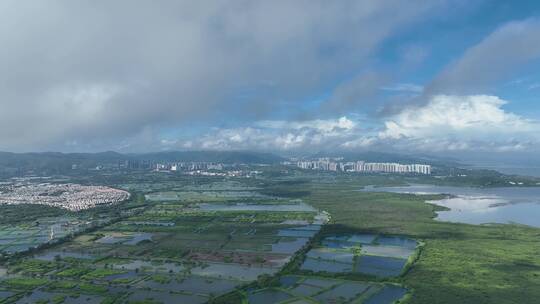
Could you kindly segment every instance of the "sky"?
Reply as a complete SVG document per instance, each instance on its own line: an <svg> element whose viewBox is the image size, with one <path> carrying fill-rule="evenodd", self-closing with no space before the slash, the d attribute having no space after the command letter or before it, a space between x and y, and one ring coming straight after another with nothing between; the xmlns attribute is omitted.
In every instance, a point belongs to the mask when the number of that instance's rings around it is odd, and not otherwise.
<svg viewBox="0 0 540 304"><path fill-rule="evenodd" d="M457 0L409 1L326 1L322 0L270 1L245 0L227 1L147 1L137 0L93 1L71 0L33 1L5 0L0 3L0 151L37 151L92 152L98 151L141 152L171 150L250 150L286 153L333 151L376 151L431 154L540 153L540 3L536 1Z"/></svg>

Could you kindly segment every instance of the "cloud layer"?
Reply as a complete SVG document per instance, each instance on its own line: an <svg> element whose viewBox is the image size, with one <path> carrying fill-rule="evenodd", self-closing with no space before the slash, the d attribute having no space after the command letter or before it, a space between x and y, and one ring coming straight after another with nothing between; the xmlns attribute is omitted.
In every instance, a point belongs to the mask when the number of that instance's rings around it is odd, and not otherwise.
<svg viewBox="0 0 540 304"><path fill-rule="evenodd" d="M0 5L0 18L3 24L0 30L0 65L4 72L0 74L0 149L16 150L58 148L68 142L114 142L152 128L189 125L191 121L217 119L225 115L245 117L255 108L271 108L275 93L256 97L252 101L256 106L235 107L237 94L247 88L256 90L262 87L278 92L279 100L301 99L328 81L364 64L382 41L438 4L419 1L404 3L400 1L232 1L161 1L159 5L144 1L87 2L66 0L32 4L19 1L3 1Z"/></svg>
<svg viewBox="0 0 540 304"><path fill-rule="evenodd" d="M465 45L423 76L417 69L440 51L426 41L416 41L415 34L437 24L436 17L447 12L448 1L408 1L384 0L362 1L246 1L161 1L159 6L145 1L88 2L63 0L46 3L29 3L8 0L0 3L0 68L0 150L22 151L35 150L105 150L138 151L164 149L252 149L282 151L337 149L400 149L413 151L484 150L540 150L535 130L540 130L538 121L509 112L506 101L497 97L496 86L530 63L540 60L540 20L532 18L496 24L470 45ZM528 91L535 92L539 79L529 79Z"/></svg>
<svg viewBox="0 0 540 304"><path fill-rule="evenodd" d="M385 122L385 127L379 134L379 138L410 146L409 149L418 149L435 151L456 150L522 150L529 144L538 144L537 132L540 128L540 123L506 111L502 108L507 102L495 96L479 95L460 96L456 95L434 95L425 106L412 106L395 115Z"/></svg>
<svg viewBox="0 0 540 304"><path fill-rule="evenodd" d="M213 132L206 134L197 140L191 140L183 143L179 143L182 148L231 150L241 150L250 149L280 151L315 151L323 149L327 149L329 145L339 146L347 139L357 134L359 127L357 123L345 117L336 119L301 121L263 121L257 122L252 126L240 128L224 129L215 129Z"/></svg>
<svg viewBox="0 0 540 304"><path fill-rule="evenodd" d="M410 107L387 119L380 127L368 128L358 121L345 117L333 119L301 121L260 121L244 128L217 129L204 135L199 140L183 142L175 142L179 147L198 149L250 149L282 151L358 150L385 149L398 148L405 151L440 152L445 151L518 151L539 147L540 137L537 133L540 128L540 122L527 119L502 109L507 102L495 96L483 95L435 95L426 105Z"/></svg>

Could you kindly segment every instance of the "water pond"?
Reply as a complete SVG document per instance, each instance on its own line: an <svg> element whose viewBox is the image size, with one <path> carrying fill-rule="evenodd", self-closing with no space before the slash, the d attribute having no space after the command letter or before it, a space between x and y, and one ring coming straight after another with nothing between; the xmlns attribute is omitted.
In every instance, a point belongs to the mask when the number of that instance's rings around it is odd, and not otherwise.
<svg viewBox="0 0 540 304"><path fill-rule="evenodd" d="M184 266L173 263L153 263L149 261L135 260L128 260L127 263L119 264L114 264L111 266L115 269L128 270L134 270L138 269L143 272L177 273L181 272L186 269Z"/></svg>
<svg viewBox="0 0 540 304"><path fill-rule="evenodd" d="M198 276L219 278L236 280L247 281L251 281L256 280L259 275L266 274L274 274L279 270L276 268L247 266L236 264L209 263L204 267L196 267L191 269L191 273Z"/></svg>
<svg viewBox="0 0 540 304"><path fill-rule="evenodd" d="M318 231L310 230L306 230L288 229L282 229L278 231L278 236L289 237L293 237L310 238L314 236L317 232Z"/></svg>
<svg viewBox="0 0 540 304"><path fill-rule="evenodd" d="M361 253L366 255L370 255L390 257L406 259L414 253L415 249L412 249L404 247L397 246L375 245L363 245L361 248Z"/></svg>
<svg viewBox="0 0 540 304"><path fill-rule="evenodd" d="M387 277L398 276L402 271L407 262L407 259L402 259L386 257L363 255L359 257L357 264L355 268L355 272L363 273L372 275L380 277Z"/></svg>
<svg viewBox="0 0 540 304"><path fill-rule="evenodd" d="M272 247L271 252L274 253L288 254L292 254L299 250L308 243L309 239L307 238L297 238L292 240L288 239L280 239L278 243L272 244Z"/></svg>
<svg viewBox="0 0 540 304"><path fill-rule="evenodd" d="M282 291L271 289L266 289L260 292L252 293L248 294L248 303L253 304L272 304L280 302L291 298L290 295Z"/></svg>
<svg viewBox="0 0 540 304"><path fill-rule="evenodd" d="M290 291L295 295L304 297L306 296L310 296L323 290L321 288L309 285L299 284L301 285L299 285L291 290Z"/></svg>
<svg viewBox="0 0 540 304"><path fill-rule="evenodd" d="M240 284L238 281L225 280L210 278L205 278L194 276L190 276L178 279L174 277L170 277L170 281L166 283L156 282L150 279L143 281L138 284L138 287L149 288L156 290L160 290L178 292L185 292L199 294L208 294L219 295L230 291Z"/></svg>
<svg viewBox="0 0 540 304"><path fill-rule="evenodd" d="M58 257L63 258L61 259L67 258L71 258L85 260L91 260L95 259L95 256L89 254L76 252L62 251L47 251L45 252L34 256L34 259L45 261L53 261Z"/></svg>
<svg viewBox="0 0 540 304"><path fill-rule="evenodd" d="M136 245L141 242L147 240L151 241L153 235L150 233L132 233L134 234L107 235L95 241L98 243L105 244L119 244L132 245Z"/></svg>
<svg viewBox="0 0 540 304"><path fill-rule="evenodd" d="M314 259L319 259L333 261L343 263L352 264L354 261L354 254L350 252L332 251L325 248L314 248L307 253L307 257Z"/></svg>
<svg viewBox="0 0 540 304"><path fill-rule="evenodd" d="M288 287L290 287L296 284L300 279L300 277L292 276L283 276L279 278L279 283L280 281L281 286Z"/></svg>
<svg viewBox="0 0 540 304"><path fill-rule="evenodd" d="M314 259L310 258L306 258L300 269L305 270L316 272L327 272L331 273L352 272L353 270L353 264L341 263L330 261Z"/></svg>
<svg viewBox="0 0 540 304"><path fill-rule="evenodd" d="M328 288L335 285L339 284L342 281L340 281L329 279L318 278L308 277L301 283L304 284L315 286L322 288Z"/></svg>
<svg viewBox="0 0 540 304"><path fill-rule="evenodd" d="M363 303L368 304L391 304L402 298L407 292L405 288L398 286L391 285L387 285L376 294L372 296Z"/></svg>
<svg viewBox="0 0 540 304"><path fill-rule="evenodd" d="M208 298L202 296L196 295L189 295L177 293L165 292L142 290L137 290L130 295L128 299L130 301L136 302L141 301L141 302L148 301L152 301L165 304L170 303L195 304L200 304L208 302Z"/></svg>
<svg viewBox="0 0 540 304"><path fill-rule="evenodd" d="M53 299L58 299L63 297L65 300L61 303L70 304L100 304L104 299L103 297L92 295L81 295L78 297L71 297L68 295L60 293L47 292L36 290L31 293L31 294L24 297L16 302L18 304L33 304L41 300L42 301L49 300L47 301L53 302Z"/></svg>
<svg viewBox="0 0 540 304"><path fill-rule="evenodd" d="M334 288L316 296L314 298L319 301L323 303L339 303L348 302L358 297L370 287L370 284L366 283L346 282Z"/></svg>
<svg viewBox="0 0 540 304"><path fill-rule="evenodd" d="M316 212L316 209L309 205L304 203L292 204L246 204L242 203L232 204L219 204L201 203L197 205L201 210L210 211L265 211L280 212L278 211L287 212Z"/></svg>
<svg viewBox="0 0 540 304"><path fill-rule="evenodd" d="M16 293L9 291L4 291L0 290L0 299L5 299L14 295Z"/></svg>

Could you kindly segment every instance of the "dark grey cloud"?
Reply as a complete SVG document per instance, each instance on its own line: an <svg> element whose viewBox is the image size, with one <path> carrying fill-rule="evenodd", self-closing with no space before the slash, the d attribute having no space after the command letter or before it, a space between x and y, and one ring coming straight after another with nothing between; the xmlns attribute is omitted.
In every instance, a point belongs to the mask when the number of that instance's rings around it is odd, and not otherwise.
<svg viewBox="0 0 540 304"><path fill-rule="evenodd" d="M415 1L242 1L57 1L44 2L4 1L0 2L0 69L0 150L60 149L67 146L89 148L102 144L110 148L133 145L129 138L147 137L163 126L185 125L192 121L216 118L226 110L232 113L242 113L243 109L227 107L227 97L238 88L263 83L272 83L282 99L303 96L324 82L363 66L370 55L383 40L402 27L430 11L439 2Z"/></svg>

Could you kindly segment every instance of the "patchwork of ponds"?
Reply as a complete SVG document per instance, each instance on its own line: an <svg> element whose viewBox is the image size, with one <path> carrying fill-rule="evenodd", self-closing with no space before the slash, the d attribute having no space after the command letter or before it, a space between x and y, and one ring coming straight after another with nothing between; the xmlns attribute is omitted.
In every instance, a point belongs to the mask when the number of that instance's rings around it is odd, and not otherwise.
<svg viewBox="0 0 540 304"><path fill-rule="evenodd" d="M317 232L318 231L310 230L305 230L287 229L282 229L278 231L278 236L289 237L295 237L310 238L314 236Z"/></svg>
<svg viewBox="0 0 540 304"><path fill-rule="evenodd" d="M358 297L364 292L371 286L369 283L349 282L346 282L313 297L320 302L327 303L334 303L340 301L344 302L348 302Z"/></svg>
<svg viewBox="0 0 540 304"><path fill-rule="evenodd" d="M191 269L191 273L195 275L206 277L220 278L244 281L252 281L257 279L259 275L267 274L271 275L275 273L280 269L276 268L264 267L250 266L246 266L238 264L212 263L207 263L207 265L200 267L196 267Z"/></svg>
<svg viewBox="0 0 540 304"><path fill-rule="evenodd" d="M71 296L66 294L41 291L42 290L36 290L30 294L25 296L16 302L18 304L23 304L46 303L57 303L60 298L64 300L60 303L69 304L100 304L104 299L103 297L91 295L80 295L76 297Z"/></svg>
<svg viewBox="0 0 540 304"><path fill-rule="evenodd" d="M252 293L248 294L248 303L265 304L272 304L281 302L292 298L291 294L275 289L266 289L260 292Z"/></svg>
<svg viewBox="0 0 540 304"><path fill-rule="evenodd" d="M87 227L87 223L73 217L56 217L52 218L43 218L37 223L30 225L0 225L0 251L9 254L20 253L39 246L46 243L53 242L70 234L75 233Z"/></svg>
<svg viewBox="0 0 540 304"><path fill-rule="evenodd" d="M402 286L382 283L354 281L326 278L305 276L288 275L280 278L280 287L269 288L261 290L253 290L248 292L247 300L249 304L256 303L270 304L277 303L357 303L382 304L391 304L400 299L408 292Z"/></svg>
<svg viewBox="0 0 540 304"><path fill-rule="evenodd" d="M307 244L309 240L309 238L282 238L276 243L271 245L272 247L271 252L274 253L289 254L293 254L299 250Z"/></svg>
<svg viewBox="0 0 540 304"><path fill-rule="evenodd" d="M0 290L0 299L5 299L10 297L14 295L16 293L9 291L4 291Z"/></svg>
<svg viewBox="0 0 540 304"><path fill-rule="evenodd" d="M159 263L147 261L137 260L126 260L125 263L115 263L110 266L115 269L128 270L132 270L139 271L147 273L179 273L187 269L183 265L175 263Z"/></svg>
<svg viewBox="0 0 540 304"><path fill-rule="evenodd" d="M303 203L291 204L246 204L242 203L230 204L219 204L201 203L197 205L201 210L208 211L259 211L282 212L316 212L317 210L311 206L307 204Z"/></svg>
<svg viewBox="0 0 540 304"><path fill-rule="evenodd" d="M334 261L323 260L319 259L306 258L300 269L309 271L318 272L340 273L349 272L353 272L353 264L342 263Z"/></svg>
<svg viewBox="0 0 540 304"><path fill-rule="evenodd" d="M208 298L200 295L185 294L177 293L155 291L141 290L137 290L129 295L128 301L132 302L151 303L171 303L194 304L200 304L208 302Z"/></svg>
<svg viewBox="0 0 540 304"><path fill-rule="evenodd" d="M406 259L375 256L363 255L359 257L354 269L356 273L357 272L361 273L368 274L380 277L387 277L398 276L402 271L407 262Z"/></svg>
<svg viewBox="0 0 540 304"><path fill-rule="evenodd" d="M106 244L119 244L132 245L136 245L141 242L146 240L151 241L153 235L150 233L131 233L127 234L114 234L106 235L96 241L97 243Z"/></svg>
<svg viewBox="0 0 540 304"><path fill-rule="evenodd" d="M177 292L199 294L210 294L219 295L230 291L240 284L241 282L229 280L198 277L196 276L181 277L167 276L165 281L156 282L151 278L138 283L136 287L145 288L149 288L155 290L159 290L171 292Z"/></svg>
<svg viewBox="0 0 540 304"><path fill-rule="evenodd" d="M42 253L36 255L35 254L33 258L38 260L47 261L53 261L60 258L60 259L69 258L87 260L92 260L96 257L90 254L76 252L64 251L59 251L49 250Z"/></svg>
<svg viewBox="0 0 540 304"><path fill-rule="evenodd" d="M363 303L368 304L385 304L394 303L397 299L401 299L408 291L404 288L399 286L393 285L385 285L380 291L369 298Z"/></svg>
<svg viewBox="0 0 540 304"><path fill-rule="evenodd" d="M252 191L166 191L162 192L156 192L145 195L146 200L151 201L173 202L174 201L183 201L199 199L203 198L205 200L210 201L214 201L226 199L247 198L269 198L271 197Z"/></svg>
<svg viewBox="0 0 540 304"><path fill-rule="evenodd" d="M275 275L296 253L307 245L329 219L329 215L314 208L300 200L270 197L250 191L182 191L183 184L174 188L149 190L147 198L158 201L131 213L121 220L88 233L81 234L74 238L45 250L39 250L31 257L24 257L7 268L13 278L2 277L0 298L12 295L21 303L33 303L40 300L44 303L54 303L60 301L78 304L108 301L117 296L116 303L132 302L157 303L206 303L210 299L233 290L239 286L258 279L262 275ZM0 225L0 249L9 246L20 246L26 248L34 243L48 241L50 231L30 229L17 231L3 230ZM251 294L257 303L273 302L298 297L295 293L270 290L268 294ZM313 291L325 289L317 286L298 286L292 281L297 294L311 295ZM91 293L90 297L82 294L79 298L62 298L68 294ZM54 229L54 234L61 236L71 232L66 229ZM18 278L29 279L17 282Z"/></svg>
<svg viewBox="0 0 540 304"><path fill-rule="evenodd" d="M415 252L418 243L414 240L399 236L389 236L369 234L357 234L349 235L329 236L322 240L320 247L315 247L308 252L300 269L304 271L338 273L353 272L382 277L390 277L397 276L401 274L409 259Z"/></svg>

